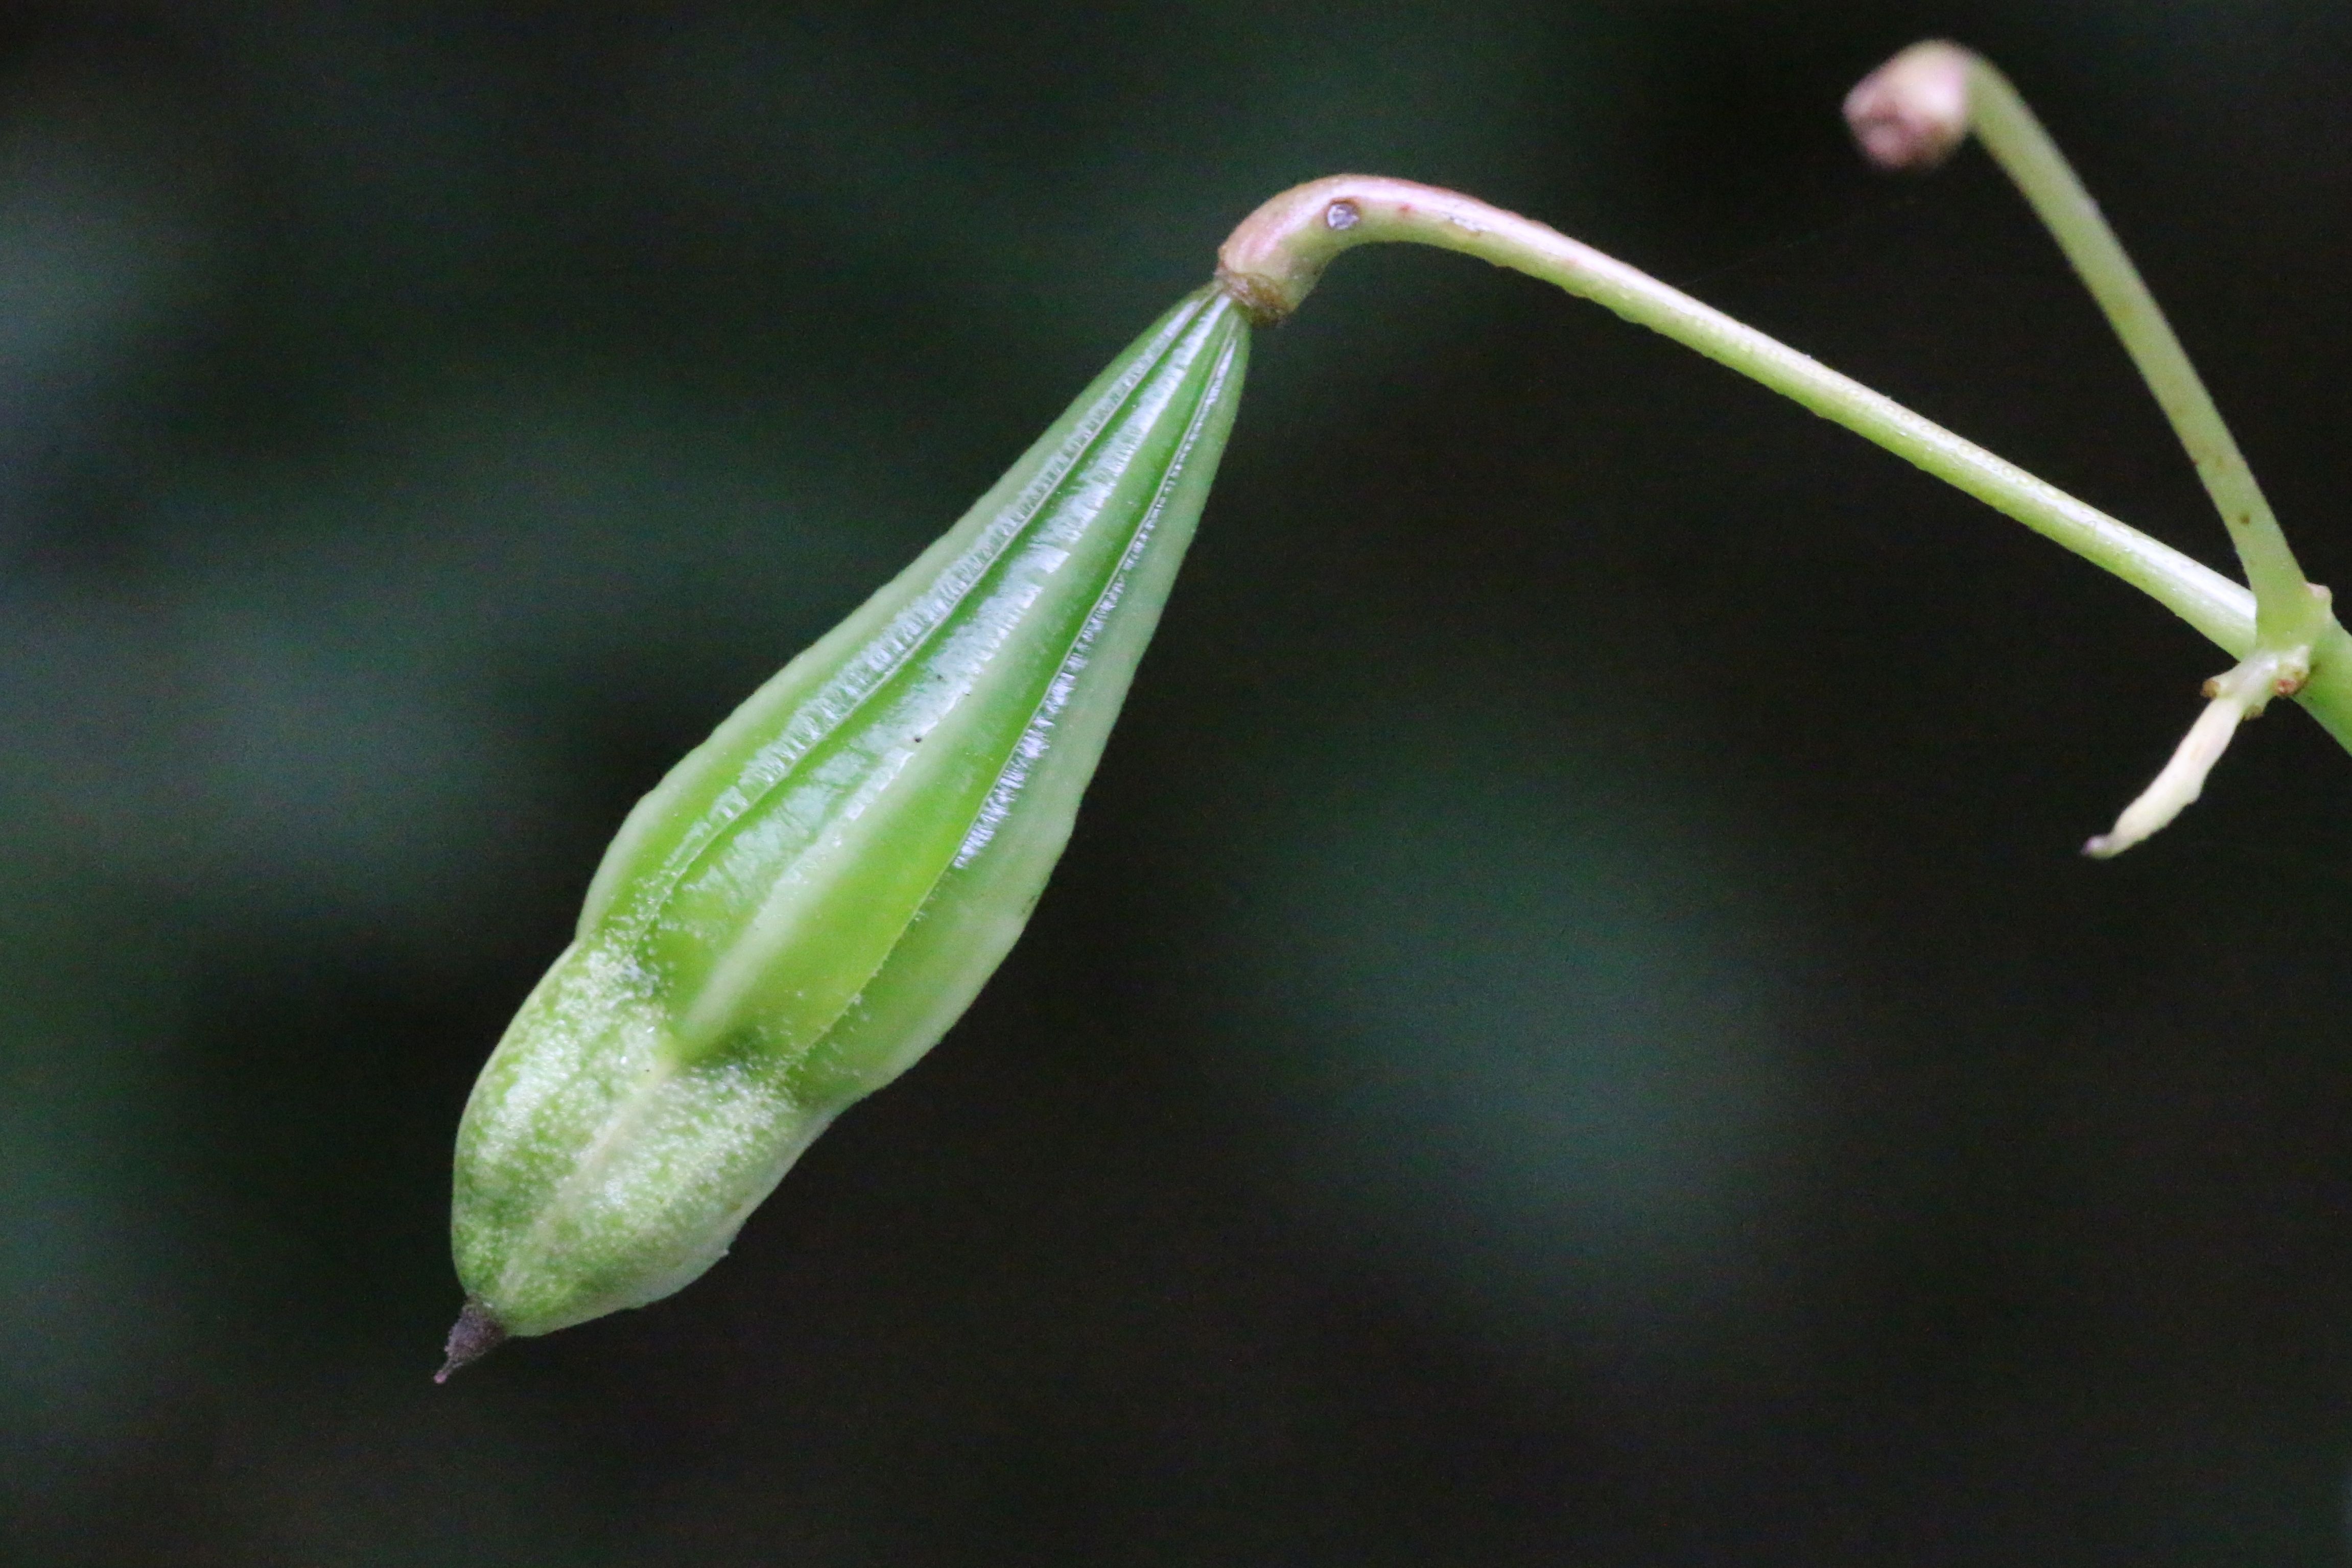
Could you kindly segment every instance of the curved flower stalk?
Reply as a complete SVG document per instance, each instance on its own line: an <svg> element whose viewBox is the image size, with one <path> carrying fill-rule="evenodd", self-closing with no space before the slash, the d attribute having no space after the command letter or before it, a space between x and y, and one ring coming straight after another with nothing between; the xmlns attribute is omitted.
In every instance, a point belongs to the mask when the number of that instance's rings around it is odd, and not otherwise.
<svg viewBox="0 0 2352 1568"><path fill-rule="evenodd" d="M1614 259L1536 222L1451 191L1377 176L1340 175L1313 182L1273 197L1235 230L1220 254L1220 278L1263 321L1278 321L1299 306L1335 256L1363 243L1410 242L1460 252L1547 280L1730 367L1917 465L2149 593L2241 662L2210 685L2232 722L2203 721L2115 829L2084 846L2093 856L2112 856L2160 829L2192 800L2240 719L2259 714L2271 696L2296 696L2342 745L2352 750L2352 639L2336 621L2328 591L2307 582L2244 459L2172 330L2096 207L2008 80L1978 57L1951 44L1927 43L1903 52L1849 95L1847 115L1866 153L1888 168L1929 168L1975 132L2028 197L2105 311L2183 443L2228 526L2253 589L2250 591L1794 350Z"/></svg>
<svg viewBox="0 0 2352 1568"><path fill-rule="evenodd" d="M2214 642L2236 653L2252 648L2255 634L2253 603L2246 590L2204 566L1783 343L1631 267L1540 224L1452 191L1386 177L1340 174L1301 185L1270 199L1236 229L1220 252L1220 278L1263 321L1278 321L1299 306L1335 256L1367 242L1414 243L1467 254L1549 282L1733 369L1942 478L2150 594Z"/></svg>
<svg viewBox="0 0 2352 1568"><path fill-rule="evenodd" d="M2210 703L2158 779L2125 811L2113 831L2088 841L2084 852L2105 859L2158 831L2200 794L2203 780L2244 718L2259 716L2271 696L2301 693L2316 673L2326 683L2310 705L2339 741L2352 747L2352 733L2342 723L2352 643L2334 617L2329 592L2308 582L2243 455L2166 317L2099 208L2009 78L1978 54L1948 42L1932 40L1906 48L1854 88L1845 105L1846 117L1865 153L1884 168L1931 170L1973 134L2025 197L2109 322L2181 442L2231 538L2256 601L2256 637L2232 670L2206 684Z"/></svg>
<svg viewBox="0 0 2352 1568"><path fill-rule="evenodd" d="M1787 346L1548 227L1453 192L1379 176L1337 175L1278 194L1241 224L1220 251L1217 277L1138 339L944 538L754 695L634 810L595 878L572 943L526 1002L478 1080L459 1131L452 1234L467 1300L441 1376L512 1335L541 1333L670 1294L717 1261L749 1213L837 1113L911 1066L962 1012L1020 933L1058 854L1199 515L1238 402L1251 327L1293 312L1341 251L1379 240L1433 245L1528 273L1658 331L1855 431L2144 590L2239 660L2162 776L2088 852L2112 854L2154 832L2193 799L2238 723L2277 695L2294 696L2352 748L2352 643L2301 571L2203 387L2105 224L2008 84L1972 55L1938 44L1908 51L1855 91L1848 110L1865 149L1890 164L1931 163L1975 131L2028 193L2125 340L2221 507L2254 587L2240 585Z"/></svg>

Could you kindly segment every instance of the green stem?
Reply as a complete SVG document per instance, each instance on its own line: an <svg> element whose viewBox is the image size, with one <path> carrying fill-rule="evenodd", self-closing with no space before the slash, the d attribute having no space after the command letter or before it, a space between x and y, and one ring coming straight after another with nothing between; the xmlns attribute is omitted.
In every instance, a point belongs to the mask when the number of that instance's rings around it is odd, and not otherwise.
<svg viewBox="0 0 2352 1568"><path fill-rule="evenodd" d="M1262 324L1278 321L1301 304L1331 258L1367 242L1414 242L1479 257L1552 283L1730 367L1885 447L2142 590L2241 661L2257 648L2256 599L2247 589L1834 371L1637 270L1538 223L1450 191L1383 177L1340 174L1302 185L1270 199L1236 229L1220 251L1219 280ZM2311 638L2312 678L2295 695L2347 749L2352 751L2352 639L2328 617Z"/></svg>
<svg viewBox="0 0 2352 1568"><path fill-rule="evenodd" d="M1538 224L1453 192L1389 178L1343 175L1311 183L1273 198L1236 229L1220 253L1220 275L1230 291L1262 319L1278 319L1297 308L1331 257L1360 244L1395 241L1433 245L1527 273L1613 310L1744 374L1894 452L2143 590L2236 657L2252 651L2255 642L2254 603L2246 590L2185 555L2137 531L1828 367L1621 262Z"/></svg>
<svg viewBox="0 0 2352 1568"><path fill-rule="evenodd" d="M2177 335L2100 210L2038 119L2006 77L1983 57L1956 45L1931 41L1905 51L1854 90L1848 110L1874 155L1886 150L1873 143L1863 121L1874 115L1952 116L1902 162L1931 162L1970 131L2023 195L2098 305L2166 415L2223 519L2254 593L2261 644L2271 649L2310 643L2327 621L2326 608L2315 601L2268 501Z"/></svg>

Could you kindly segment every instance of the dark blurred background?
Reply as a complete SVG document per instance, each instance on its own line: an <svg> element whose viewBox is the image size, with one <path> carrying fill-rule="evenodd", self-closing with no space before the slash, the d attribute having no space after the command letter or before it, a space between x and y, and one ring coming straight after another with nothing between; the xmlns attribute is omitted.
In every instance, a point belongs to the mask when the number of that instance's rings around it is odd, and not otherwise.
<svg viewBox="0 0 2352 1568"><path fill-rule="evenodd" d="M1896 461L1690 355L1521 278L1425 252L1352 256L1291 327L1264 336L1223 480L1058 879L1015 956L932 1058L824 1139L710 1276L671 1301L510 1349L443 1389L426 1381L458 1298L444 1238L449 1140L472 1074L566 930L620 815L730 705L942 529L1124 341L1205 273L1224 230L1278 187L1347 168L1447 182L1548 219L1744 316L2210 560L2223 544L2185 462L2052 249L1979 155L1909 183L1863 171L1835 113L1850 82L1905 42L1946 32L2000 59L2071 149L2173 310L2318 580L2352 580L2343 367L2352 361L2352 7L2310 3L1653 4L680 5L176 3L8 7L0 31L0 1555L34 1564L2326 1563L2343 1559L2352 1464L2352 761L2291 710L2252 730L2181 824L2112 865L2074 854L2158 767L2224 658L2137 595Z"/></svg>

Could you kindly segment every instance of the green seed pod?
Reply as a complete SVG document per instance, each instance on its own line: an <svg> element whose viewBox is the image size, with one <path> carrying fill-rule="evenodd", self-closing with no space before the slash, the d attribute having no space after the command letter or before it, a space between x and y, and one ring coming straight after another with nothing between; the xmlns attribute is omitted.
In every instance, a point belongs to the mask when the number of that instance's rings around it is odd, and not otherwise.
<svg viewBox="0 0 2352 1568"><path fill-rule="evenodd" d="M903 1072L959 1018L1019 935L1059 853L1198 518L1239 401L1249 333L1242 310L1213 287L1190 297L1129 347L946 537L755 694L633 810L594 878L573 940L524 1004L477 1082L457 1136L453 1247L467 1301L442 1375L510 1335L540 1334L667 1296L708 1270L796 1158L841 1111Z"/></svg>

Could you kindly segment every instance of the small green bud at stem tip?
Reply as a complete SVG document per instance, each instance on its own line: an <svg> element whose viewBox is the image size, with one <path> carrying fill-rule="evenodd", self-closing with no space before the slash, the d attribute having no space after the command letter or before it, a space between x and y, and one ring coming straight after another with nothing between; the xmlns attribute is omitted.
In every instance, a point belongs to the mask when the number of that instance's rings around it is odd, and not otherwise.
<svg viewBox="0 0 2352 1568"><path fill-rule="evenodd" d="M433 1377L436 1384L445 1384L454 1373L487 1355L505 1342L509 1333L479 1301L468 1300L448 1335L445 1351L445 1363Z"/></svg>

